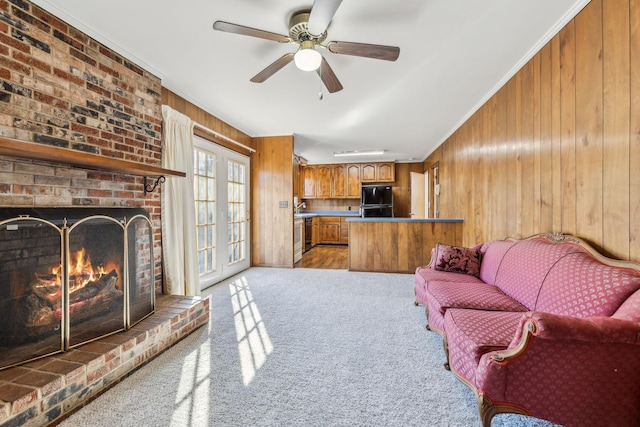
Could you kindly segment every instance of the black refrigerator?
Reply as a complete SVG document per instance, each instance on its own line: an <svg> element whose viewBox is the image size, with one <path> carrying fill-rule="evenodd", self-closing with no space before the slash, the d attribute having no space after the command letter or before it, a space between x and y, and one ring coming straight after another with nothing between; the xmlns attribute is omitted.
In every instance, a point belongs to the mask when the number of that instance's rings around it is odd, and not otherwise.
<svg viewBox="0 0 640 427"><path fill-rule="evenodd" d="M363 185L361 193L361 213L363 218L370 217L393 217L393 199L392 186L388 185Z"/></svg>

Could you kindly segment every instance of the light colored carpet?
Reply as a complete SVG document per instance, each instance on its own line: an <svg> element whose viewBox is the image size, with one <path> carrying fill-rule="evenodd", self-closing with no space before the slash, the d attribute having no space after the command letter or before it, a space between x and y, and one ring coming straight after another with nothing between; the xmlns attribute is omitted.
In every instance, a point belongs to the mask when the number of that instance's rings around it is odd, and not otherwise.
<svg viewBox="0 0 640 427"><path fill-rule="evenodd" d="M128 426L480 426L474 395L452 373L443 369L444 356L440 335L425 330L424 308L413 306L413 275L362 273L334 270L252 268L205 291L211 296L211 321L62 423L63 427ZM514 415L499 415L493 419L493 426L549 427L549 423Z"/></svg>

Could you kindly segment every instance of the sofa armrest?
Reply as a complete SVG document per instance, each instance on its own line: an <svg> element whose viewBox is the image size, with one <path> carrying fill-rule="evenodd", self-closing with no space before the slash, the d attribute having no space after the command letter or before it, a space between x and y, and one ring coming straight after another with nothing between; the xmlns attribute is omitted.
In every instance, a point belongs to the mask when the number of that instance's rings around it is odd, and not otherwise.
<svg viewBox="0 0 640 427"><path fill-rule="evenodd" d="M548 340L569 340L599 343L633 344L640 345L640 324L626 320L608 317L598 317L584 318L540 312L528 312L523 314L515 335L507 350L496 352L492 355L492 359L500 362L517 357L527 349L530 340L534 338Z"/></svg>
<svg viewBox="0 0 640 427"><path fill-rule="evenodd" d="M623 343L640 345L640 325L636 323L626 320L608 317L600 317L580 318L562 315L557 315L541 312L531 312L529 318L536 324L536 330L535 334L539 337L547 339L567 339L594 342Z"/></svg>

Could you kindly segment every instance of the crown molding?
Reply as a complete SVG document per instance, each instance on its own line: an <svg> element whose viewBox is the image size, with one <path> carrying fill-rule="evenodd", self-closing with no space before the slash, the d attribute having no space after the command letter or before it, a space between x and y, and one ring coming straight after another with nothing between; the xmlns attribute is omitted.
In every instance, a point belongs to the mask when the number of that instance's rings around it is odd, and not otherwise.
<svg viewBox="0 0 640 427"><path fill-rule="evenodd" d="M591 0L579 0L555 23L540 39L506 74L464 117L433 147L433 149L426 154L423 160L424 161L434 152L487 102L525 65L557 34L573 19L577 16L580 11L589 4Z"/></svg>
<svg viewBox="0 0 640 427"><path fill-rule="evenodd" d="M34 4L61 19L100 43L131 61L136 65L144 69L162 80L165 76L163 72L152 66L143 59L132 53L128 50L94 29L88 26L71 14L63 10L51 0L29 0Z"/></svg>

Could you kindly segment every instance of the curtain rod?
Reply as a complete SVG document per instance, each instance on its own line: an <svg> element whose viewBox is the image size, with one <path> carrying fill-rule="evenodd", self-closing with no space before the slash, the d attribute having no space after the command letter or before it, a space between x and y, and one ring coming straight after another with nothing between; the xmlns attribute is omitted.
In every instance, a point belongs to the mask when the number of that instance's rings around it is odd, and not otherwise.
<svg viewBox="0 0 640 427"><path fill-rule="evenodd" d="M195 126L212 134L215 136L225 140L241 147L251 152L256 152L256 150L243 144L217 132L209 128L194 121L194 126Z"/></svg>

